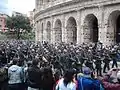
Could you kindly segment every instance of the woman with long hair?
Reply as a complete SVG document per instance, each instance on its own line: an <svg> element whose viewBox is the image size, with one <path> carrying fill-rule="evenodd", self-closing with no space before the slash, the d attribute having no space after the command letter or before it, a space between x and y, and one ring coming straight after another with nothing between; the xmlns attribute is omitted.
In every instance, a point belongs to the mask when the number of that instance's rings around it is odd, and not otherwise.
<svg viewBox="0 0 120 90"><path fill-rule="evenodd" d="M72 70L67 70L65 73L63 78L59 80L56 86L56 90L76 90L76 84L73 79L74 79L74 71Z"/></svg>

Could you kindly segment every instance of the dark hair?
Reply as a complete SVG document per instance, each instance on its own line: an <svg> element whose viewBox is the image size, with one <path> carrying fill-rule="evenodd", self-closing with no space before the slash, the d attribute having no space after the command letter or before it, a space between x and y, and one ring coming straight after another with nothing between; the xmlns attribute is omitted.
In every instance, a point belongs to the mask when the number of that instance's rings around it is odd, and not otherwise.
<svg viewBox="0 0 120 90"><path fill-rule="evenodd" d="M38 59L34 59L32 62L33 67L34 66L37 66L39 62L39 60Z"/></svg>
<svg viewBox="0 0 120 90"><path fill-rule="evenodd" d="M52 71L50 67L45 67L43 73L45 76L50 75L48 76L52 76Z"/></svg>
<svg viewBox="0 0 120 90"><path fill-rule="evenodd" d="M43 70L42 77L42 84L43 88L48 87L49 87L50 84L53 88L53 86L54 82L55 83L52 72L51 68L47 67L46 66ZM52 90L51 88L50 90Z"/></svg>
<svg viewBox="0 0 120 90"><path fill-rule="evenodd" d="M66 87L68 83L72 81L73 81L73 75L75 74L73 70L66 70L65 74L64 75L64 84Z"/></svg>
<svg viewBox="0 0 120 90"><path fill-rule="evenodd" d="M13 58L13 60L12 64L15 65L18 63L19 59L17 58Z"/></svg>
<svg viewBox="0 0 120 90"><path fill-rule="evenodd" d="M28 61L27 64L29 68L32 64L32 62Z"/></svg>
<svg viewBox="0 0 120 90"><path fill-rule="evenodd" d="M23 66L23 61L19 60L18 62L18 66Z"/></svg>

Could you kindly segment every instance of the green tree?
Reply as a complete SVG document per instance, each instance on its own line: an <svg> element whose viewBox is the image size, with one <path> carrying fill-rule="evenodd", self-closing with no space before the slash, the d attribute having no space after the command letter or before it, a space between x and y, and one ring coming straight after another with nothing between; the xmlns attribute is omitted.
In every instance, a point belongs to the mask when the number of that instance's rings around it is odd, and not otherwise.
<svg viewBox="0 0 120 90"><path fill-rule="evenodd" d="M30 26L30 22L29 18L21 15L17 16L19 15L15 16L12 16L7 18L6 23L6 25L10 32L12 31L13 32L17 35L17 39L20 39L21 38L21 34L24 33L29 32L27 33L31 32L32 28L31 24Z"/></svg>

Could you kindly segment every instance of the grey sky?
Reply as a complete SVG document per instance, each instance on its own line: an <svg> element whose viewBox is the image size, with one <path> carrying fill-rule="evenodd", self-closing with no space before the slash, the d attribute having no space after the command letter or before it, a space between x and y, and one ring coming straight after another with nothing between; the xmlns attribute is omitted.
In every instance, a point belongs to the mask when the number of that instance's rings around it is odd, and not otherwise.
<svg viewBox="0 0 120 90"><path fill-rule="evenodd" d="M7 0L0 0L0 12L4 13L8 13L9 12L7 4L8 4Z"/></svg>
<svg viewBox="0 0 120 90"><path fill-rule="evenodd" d="M35 7L35 0L0 0L0 12L10 14L13 12L11 11L15 11L26 14L30 11L32 11Z"/></svg>

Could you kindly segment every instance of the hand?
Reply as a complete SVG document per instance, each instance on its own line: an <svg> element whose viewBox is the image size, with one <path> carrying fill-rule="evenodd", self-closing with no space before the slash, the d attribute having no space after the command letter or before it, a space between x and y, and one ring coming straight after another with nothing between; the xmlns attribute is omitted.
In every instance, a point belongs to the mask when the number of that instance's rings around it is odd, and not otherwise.
<svg viewBox="0 0 120 90"><path fill-rule="evenodd" d="M93 72L94 79L95 78L97 78L97 72Z"/></svg>

